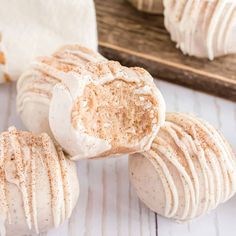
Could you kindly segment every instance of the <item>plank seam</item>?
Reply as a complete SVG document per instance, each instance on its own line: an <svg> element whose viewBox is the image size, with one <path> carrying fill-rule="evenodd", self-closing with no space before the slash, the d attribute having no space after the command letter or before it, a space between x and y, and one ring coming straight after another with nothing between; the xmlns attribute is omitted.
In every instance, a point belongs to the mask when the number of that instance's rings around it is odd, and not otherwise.
<svg viewBox="0 0 236 236"><path fill-rule="evenodd" d="M155 226L156 232L156 236L158 236L158 217L156 212L155 215Z"/></svg>

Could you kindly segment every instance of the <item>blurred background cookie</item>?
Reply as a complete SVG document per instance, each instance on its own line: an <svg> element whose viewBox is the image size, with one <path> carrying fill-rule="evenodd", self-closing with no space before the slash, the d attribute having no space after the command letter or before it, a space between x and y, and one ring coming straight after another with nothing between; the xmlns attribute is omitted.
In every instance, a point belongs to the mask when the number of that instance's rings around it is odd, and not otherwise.
<svg viewBox="0 0 236 236"><path fill-rule="evenodd" d="M164 15L165 25L168 31L170 32L172 40L177 43L177 47L180 48L183 53L189 55L204 58L208 58L212 60L216 57L228 54L236 53L236 46L235 42L236 32L236 1L226 0L227 1L207 0L198 1L194 0L183 0L179 1L163 0L165 8Z"/></svg>
<svg viewBox="0 0 236 236"><path fill-rule="evenodd" d="M144 14L138 11L126 0L95 0L97 12L98 33L100 42L100 52L109 59L118 60L121 64L131 66L139 66L143 67L150 72L153 76L170 82L175 83L236 101L236 62L235 45L234 41L235 37L235 16L236 12L235 7L235 1L229 0L220 1L212 0L180 0L178 1L166 0L162 2L166 4L164 15ZM171 37L165 28L164 21L166 21L166 25L172 36ZM184 55L181 50L188 55L192 55L192 57ZM179 50L176 45L183 49ZM216 58L212 61L207 59Z"/></svg>

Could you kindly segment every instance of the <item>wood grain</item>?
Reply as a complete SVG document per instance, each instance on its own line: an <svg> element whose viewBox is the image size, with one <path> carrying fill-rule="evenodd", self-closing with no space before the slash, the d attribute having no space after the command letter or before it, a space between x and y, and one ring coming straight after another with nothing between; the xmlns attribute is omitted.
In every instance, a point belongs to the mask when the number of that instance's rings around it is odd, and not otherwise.
<svg viewBox="0 0 236 236"><path fill-rule="evenodd" d="M164 27L163 16L159 15L151 15L139 12L134 8L125 0L95 0L96 5L99 37L99 48L102 54L110 59L118 60L123 64L130 66L140 66L146 68L152 75L161 79L176 83L213 94L236 101L236 55L223 57L210 61L207 59L198 59L193 57L185 56L175 47L175 43L171 42L169 34Z"/></svg>

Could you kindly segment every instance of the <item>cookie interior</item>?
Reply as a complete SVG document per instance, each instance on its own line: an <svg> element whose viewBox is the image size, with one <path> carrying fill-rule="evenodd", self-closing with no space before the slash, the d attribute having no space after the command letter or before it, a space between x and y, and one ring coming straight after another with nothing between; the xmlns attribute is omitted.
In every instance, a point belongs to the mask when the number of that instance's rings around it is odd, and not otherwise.
<svg viewBox="0 0 236 236"><path fill-rule="evenodd" d="M146 84L142 83L138 84L133 82L128 82L121 79L117 79L103 84L94 85L92 82L86 86L84 91L83 96L77 98L71 115L72 123L75 128L80 122L85 129L85 132L91 136L106 140L114 147L121 147L135 145L141 140L152 132L153 124L157 122L158 119L157 104L156 100L151 95L144 92L143 89Z"/></svg>

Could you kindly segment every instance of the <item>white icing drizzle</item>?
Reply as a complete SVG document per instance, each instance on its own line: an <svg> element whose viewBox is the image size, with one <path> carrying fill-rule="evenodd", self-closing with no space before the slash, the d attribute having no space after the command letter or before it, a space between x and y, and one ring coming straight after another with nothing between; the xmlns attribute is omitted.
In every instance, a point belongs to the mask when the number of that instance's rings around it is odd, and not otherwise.
<svg viewBox="0 0 236 236"><path fill-rule="evenodd" d="M214 36L218 37L214 34L217 30L217 27L221 28L220 27L221 17L220 17L223 12L224 8L226 4L226 2L224 1L218 1L216 7L215 5L215 9L213 11L213 15L212 13L211 19L209 23L207 35L206 40L208 55L209 58L212 59L214 58Z"/></svg>
<svg viewBox="0 0 236 236"><path fill-rule="evenodd" d="M194 55L200 57L207 57L213 61L214 57L232 53L236 53L234 45L229 45L229 37L235 37L235 35L231 34L233 25L235 24L236 18L236 2L229 0L218 1L218 0L211 1L207 0L186 0L180 1L164 0L165 12L164 10L165 20L165 26L170 33L173 41L177 42L177 46L182 50L184 54Z"/></svg>
<svg viewBox="0 0 236 236"><path fill-rule="evenodd" d="M229 199L236 191L236 160L230 146L224 138L209 124L197 118L186 114L178 113L168 113L166 123L161 128L158 135L152 145L151 150L144 153L144 156L150 161L157 172L163 186L165 194L165 210L162 214L167 217L173 217L179 220L183 221L191 219L203 214L213 209L219 204ZM180 198L180 190L177 186L177 179L174 179L171 171L166 163L173 166L180 178L184 193L184 199Z"/></svg>
<svg viewBox="0 0 236 236"><path fill-rule="evenodd" d="M54 226L56 227L71 215L72 209L73 209L71 184L69 182L68 162L65 157L60 147L54 145L54 144L47 134L43 134L36 137L32 134L28 132L18 131L13 127L12 127L0 135L0 204L1 208L0 215L0 235L3 236L6 234L4 225L6 221L11 222L11 217L8 204L10 204L7 200L6 183L14 184L19 188L22 195L23 206L25 218L29 229L39 233L40 226L38 222L39 220L37 214L36 189L36 164L36 160L40 159L47 171L50 185L51 204L53 216Z"/></svg>
<svg viewBox="0 0 236 236"><path fill-rule="evenodd" d="M225 38L224 49L227 53L231 53L230 49L227 44L228 40L229 42L230 37L234 37L233 39L236 39L235 38L235 29L236 25L235 27L236 11L236 6L234 5L233 4L231 11L232 11L230 15L229 19L227 23L227 26L225 28ZM234 34L231 33L231 30L233 30ZM234 43L236 42L233 40L233 44ZM235 50L235 47L234 48Z"/></svg>
<svg viewBox="0 0 236 236"><path fill-rule="evenodd" d="M19 80L17 86L17 92L18 90L17 98L18 112L21 113L24 108L24 104L29 100L30 101L34 100L39 103L49 103L52 95L52 89L57 83L61 82L65 79L68 72L72 71L84 66L89 62L104 61L105 58L89 49L76 45L68 45L58 51L53 55L49 57L40 58L32 64L30 69L23 74Z"/></svg>
<svg viewBox="0 0 236 236"><path fill-rule="evenodd" d="M223 49L227 54L227 46L226 41L228 40L225 40L225 35L226 35L228 31L227 28L229 24L229 20L231 15L233 11L235 6L233 4L231 5L230 5L228 10L225 12L224 13L224 14L221 21L222 21L220 26L219 27L219 40L217 42L217 49L220 50L222 44L223 46L224 44Z"/></svg>

